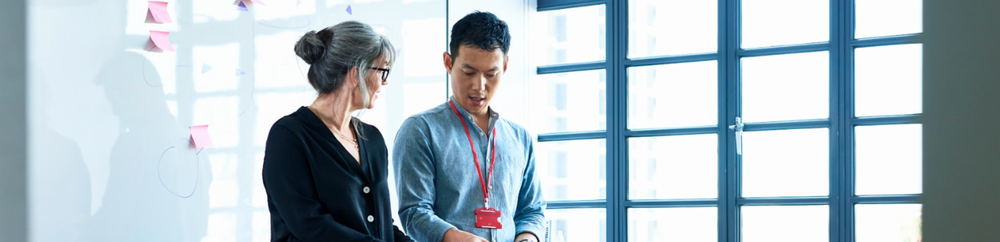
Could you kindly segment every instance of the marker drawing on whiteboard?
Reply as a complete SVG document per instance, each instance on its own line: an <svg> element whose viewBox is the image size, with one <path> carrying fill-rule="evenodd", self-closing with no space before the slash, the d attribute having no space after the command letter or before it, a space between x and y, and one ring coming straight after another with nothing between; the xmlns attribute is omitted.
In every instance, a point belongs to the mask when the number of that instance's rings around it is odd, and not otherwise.
<svg viewBox="0 0 1000 242"><path fill-rule="evenodd" d="M346 7L346 11L349 15L353 15L353 14L352 10L351 5L348 5L347 9Z"/></svg>
<svg viewBox="0 0 1000 242"><path fill-rule="evenodd" d="M195 156L195 166L196 164L195 179L194 185L191 189L191 192L185 195L184 194L180 194L170 189L163 180L161 173L161 169L160 169L164 155L169 151L176 148L175 146L171 146L162 152L157 165L157 175L160 182L163 187L169 192L181 198L189 198L195 193L199 181L200 173L200 163L197 153ZM200 153L200 151L197 152Z"/></svg>
<svg viewBox="0 0 1000 242"><path fill-rule="evenodd" d="M143 55L142 64L142 72L141 74L144 81L148 86L153 87L161 87L162 83L157 85L149 83L149 82L145 75L146 71L146 64L147 60L145 52ZM147 53L153 48L151 45L150 47L146 49L146 53Z"/></svg>

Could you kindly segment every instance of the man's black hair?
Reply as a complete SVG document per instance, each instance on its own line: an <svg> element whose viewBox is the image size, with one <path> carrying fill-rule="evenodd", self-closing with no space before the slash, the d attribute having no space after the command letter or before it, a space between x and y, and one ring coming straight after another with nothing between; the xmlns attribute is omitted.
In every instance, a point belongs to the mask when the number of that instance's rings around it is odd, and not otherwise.
<svg viewBox="0 0 1000 242"><path fill-rule="evenodd" d="M500 48L505 57L509 51L511 37L507 23L490 12L484 12L476 11L465 16L453 25L450 42L450 52L452 60L456 60L459 55L459 48L463 45L471 45L486 51L491 51Z"/></svg>

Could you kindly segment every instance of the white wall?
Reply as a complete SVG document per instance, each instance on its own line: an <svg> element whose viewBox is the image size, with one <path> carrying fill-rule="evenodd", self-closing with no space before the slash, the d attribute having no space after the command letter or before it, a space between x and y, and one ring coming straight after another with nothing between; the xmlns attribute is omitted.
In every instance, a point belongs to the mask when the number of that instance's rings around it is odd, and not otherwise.
<svg viewBox="0 0 1000 242"><path fill-rule="evenodd" d="M1000 28L996 27L1000 20L1000 1L990 0L962 1L942 1L924 0L924 8L924 132L924 172L923 241L931 242L946 241L1000 241L1000 158L1000 74Z"/></svg>
<svg viewBox="0 0 1000 242"><path fill-rule="evenodd" d="M4 7L0 9L0 45L0 74L3 78L0 82L0 126L0 172L0 238L5 241L26 241L27 235L26 156L27 152L26 141L26 69L25 61L26 57L26 10L26 0L12 0L4 2Z"/></svg>

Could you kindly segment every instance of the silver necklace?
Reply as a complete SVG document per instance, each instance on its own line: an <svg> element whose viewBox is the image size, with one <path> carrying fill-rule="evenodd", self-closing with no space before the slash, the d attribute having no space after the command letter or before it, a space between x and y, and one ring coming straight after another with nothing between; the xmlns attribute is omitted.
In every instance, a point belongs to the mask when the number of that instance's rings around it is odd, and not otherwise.
<svg viewBox="0 0 1000 242"><path fill-rule="evenodd" d="M349 138L339 132L331 132L333 133L337 136L353 144L355 149L357 150L359 149L359 145L356 139Z"/></svg>

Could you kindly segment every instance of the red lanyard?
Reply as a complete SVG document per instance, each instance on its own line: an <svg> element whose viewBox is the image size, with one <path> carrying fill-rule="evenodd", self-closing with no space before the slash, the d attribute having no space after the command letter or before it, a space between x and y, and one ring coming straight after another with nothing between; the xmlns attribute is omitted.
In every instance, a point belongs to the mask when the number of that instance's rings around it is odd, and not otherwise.
<svg viewBox="0 0 1000 242"><path fill-rule="evenodd" d="M491 151L490 167L487 179L485 183L481 172L481 168L478 161L478 155L476 154L475 147L467 126L464 120L453 103L450 100L449 103L453 109L453 110L462 122L464 128L470 143L472 150L477 171L476 172L479 176L482 190L484 195L484 202L486 207L488 207L488 194L487 187L491 181L495 158L495 153L496 147L495 142L497 138L496 133L495 126L492 130L493 136L493 140L492 144L493 148Z"/></svg>

